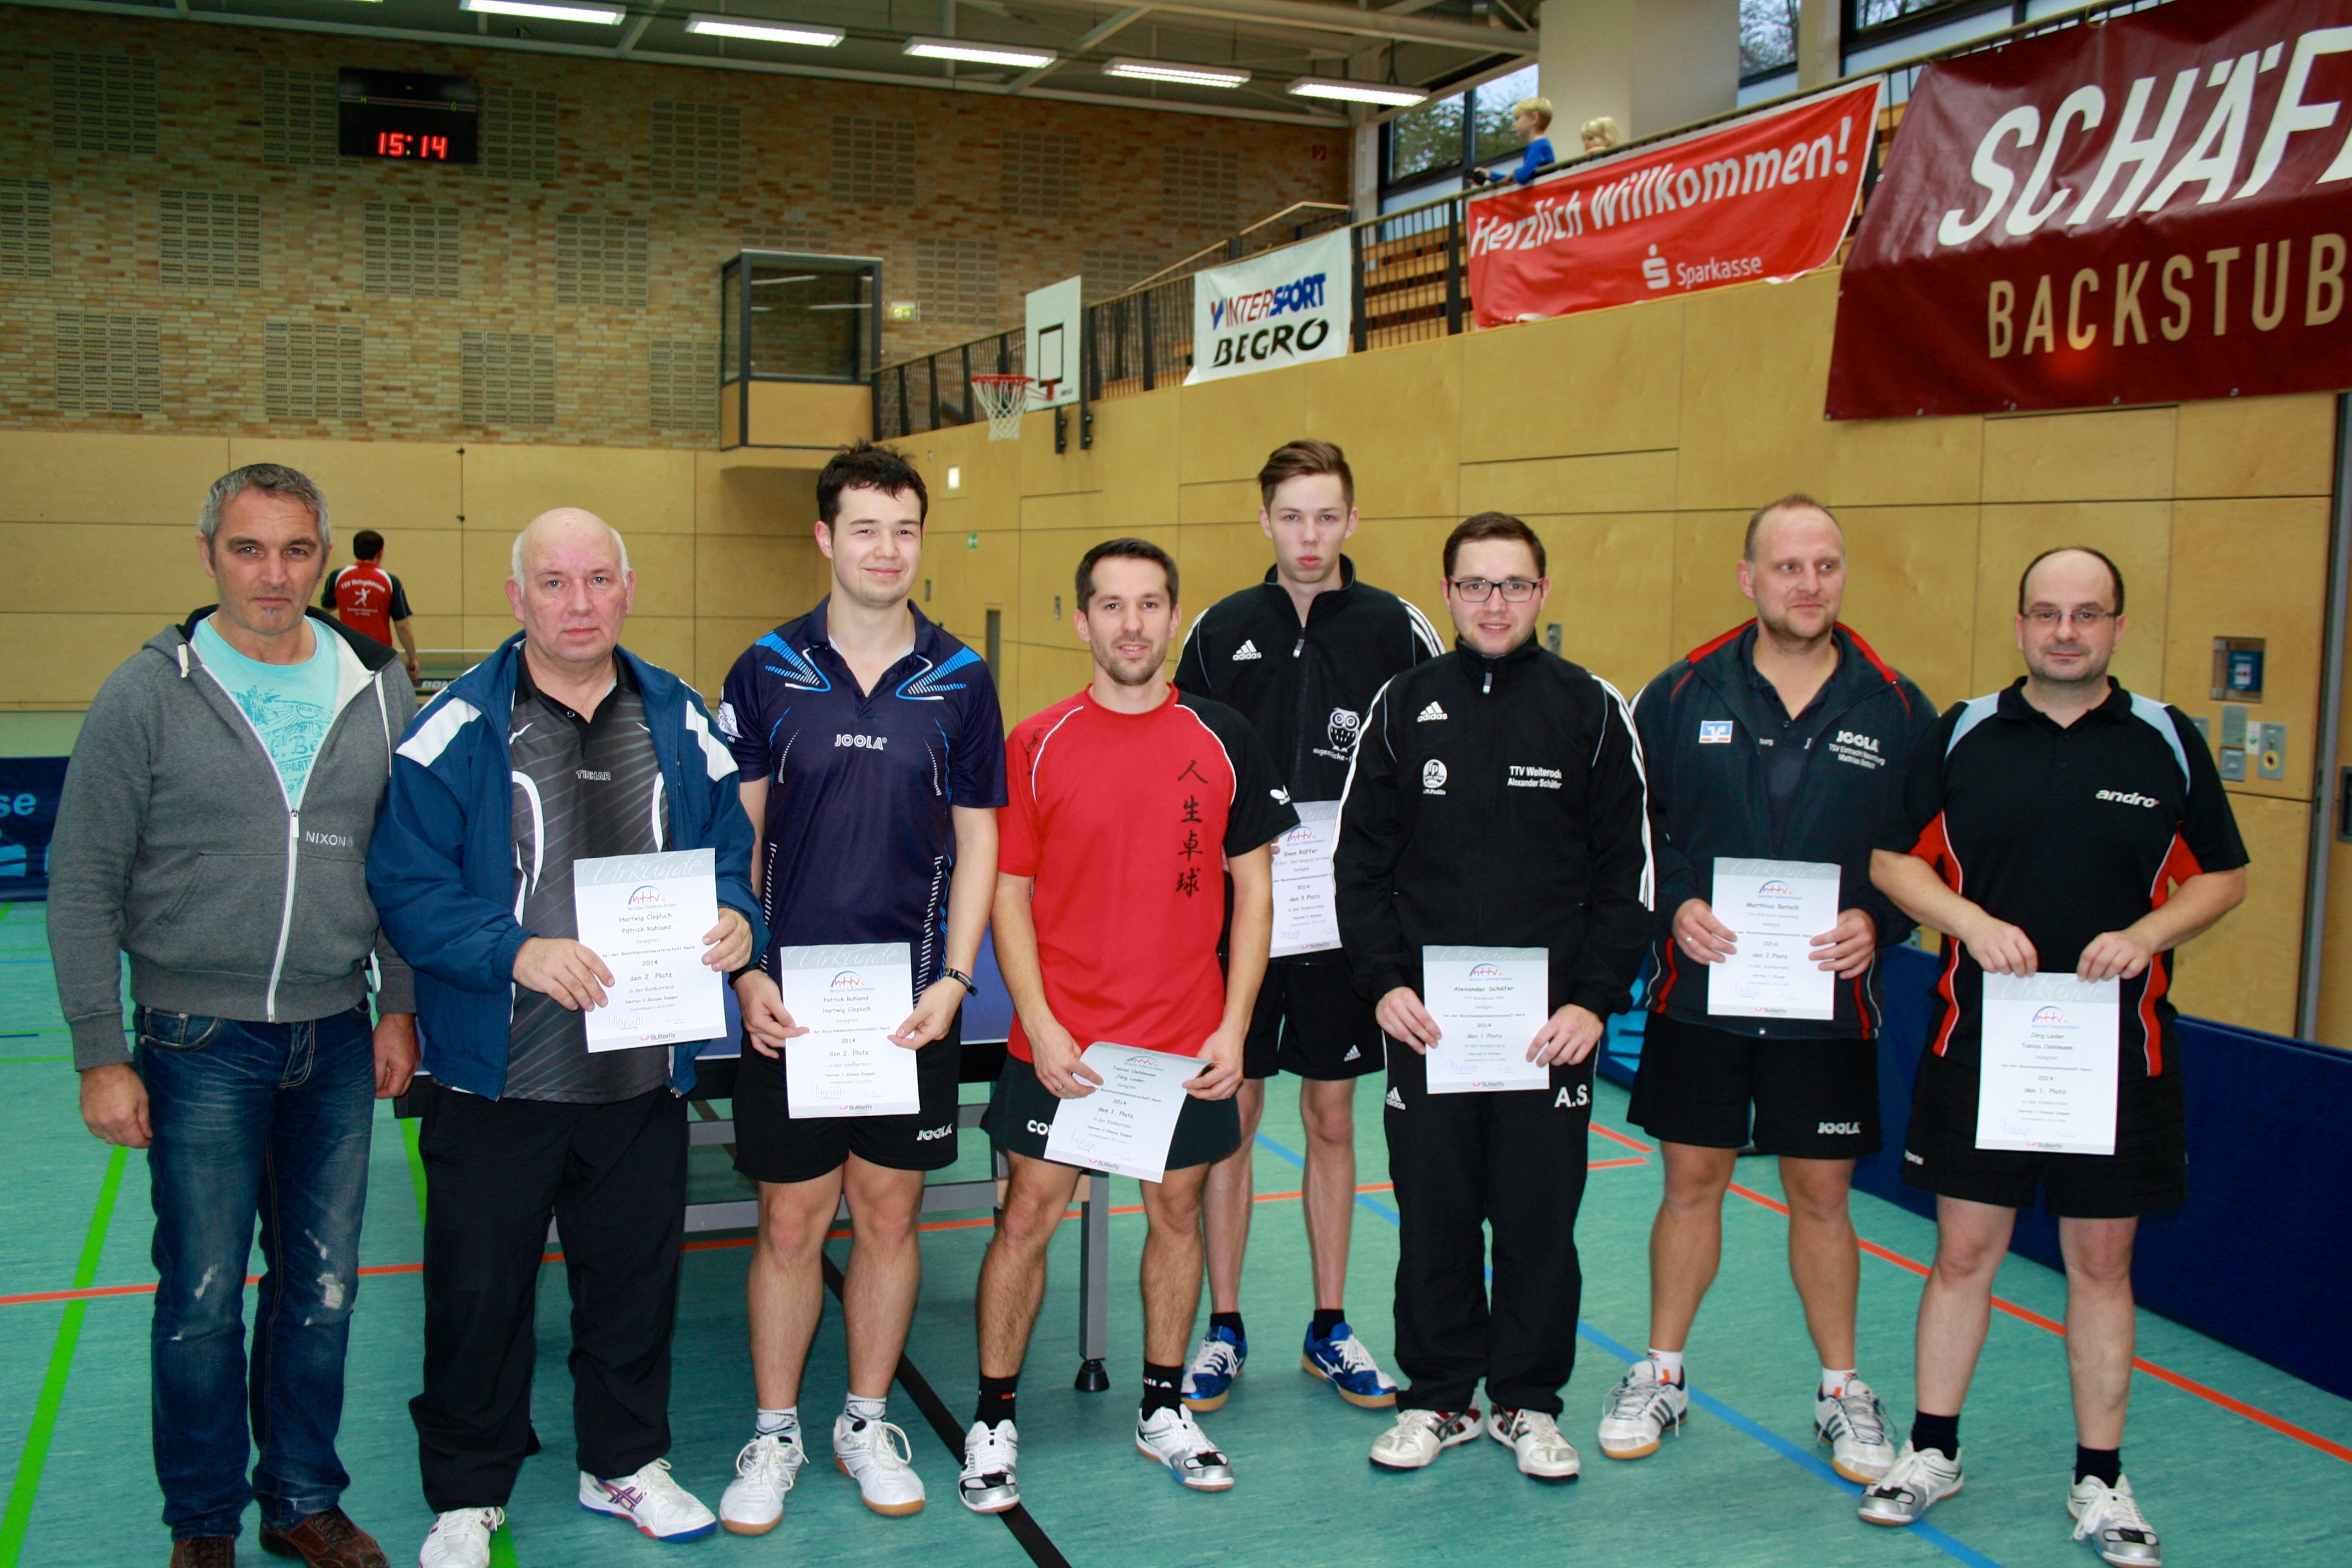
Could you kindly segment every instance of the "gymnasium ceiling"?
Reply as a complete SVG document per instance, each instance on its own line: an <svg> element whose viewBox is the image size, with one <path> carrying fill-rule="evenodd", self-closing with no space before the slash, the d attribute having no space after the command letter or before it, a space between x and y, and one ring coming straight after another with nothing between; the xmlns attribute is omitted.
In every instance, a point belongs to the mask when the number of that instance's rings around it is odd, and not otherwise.
<svg viewBox="0 0 2352 1568"><path fill-rule="evenodd" d="M772 73L1328 125L1382 111L1288 95L1289 83L1304 76L1438 88L1483 78L1535 57L1535 0L1144 0L1126 5L1071 0L601 0L622 16L611 23L484 14L461 8L461 0L8 0L42 8L152 18L198 26L230 26ZM722 14L734 22L808 24L845 32L836 47L815 47L690 32L691 16ZM1052 63L1028 68L908 57L905 46L918 36L1053 52ZM1121 78L1106 71L1118 58L1242 68L1251 79L1232 89Z"/></svg>

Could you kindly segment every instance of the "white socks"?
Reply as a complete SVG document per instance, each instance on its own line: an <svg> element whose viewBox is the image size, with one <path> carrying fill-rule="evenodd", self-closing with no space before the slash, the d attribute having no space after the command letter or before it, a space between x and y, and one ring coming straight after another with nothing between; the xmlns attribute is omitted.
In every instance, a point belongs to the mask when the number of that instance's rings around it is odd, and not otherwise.
<svg viewBox="0 0 2352 1568"><path fill-rule="evenodd" d="M755 1436L776 1436L788 1441L798 1441L800 1423L796 1405L782 1409L759 1409L756 1413Z"/></svg>
<svg viewBox="0 0 2352 1568"><path fill-rule="evenodd" d="M1824 1395L1833 1397L1843 1393L1847 1383L1856 1376L1857 1369L1851 1367L1841 1369L1834 1369L1825 1366L1821 1369L1820 1391Z"/></svg>
<svg viewBox="0 0 2352 1568"><path fill-rule="evenodd" d="M1665 1351L1652 1347L1647 1352L1648 1358L1657 1365L1664 1379L1680 1384L1684 1380L1684 1352L1677 1351Z"/></svg>
<svg viewBox="0 0 2352 1568"><path fill-rule="evenodd" d="M845 1413L855 1421L865 1424L879 1423L885 1420L887 1414L887 1399L866 1399L852 1394L845 1401Z"/></svg>

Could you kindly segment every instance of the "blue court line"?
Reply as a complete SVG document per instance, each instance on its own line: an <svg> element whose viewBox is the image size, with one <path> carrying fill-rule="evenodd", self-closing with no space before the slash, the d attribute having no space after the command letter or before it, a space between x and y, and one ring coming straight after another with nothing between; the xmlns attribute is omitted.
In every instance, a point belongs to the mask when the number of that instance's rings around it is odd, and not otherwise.
<svg viewBox="0 0 2352 1568"><path fill-rule="evenodd" d="M1738 1410L1692 1385L1687 1389L1690 1398L1703 1409L1821 1479L1858 1500L1864 1489L1841 1476L1815 1454L1790 1441ZM1923 1540L1969 1568L2000 1568L2000 1563L1924 1521L1905 1527L1910 1534ZM1636 1352L1580 1320L1578 1334L1601 1349L1628 1363L1642 1359ZM1304 1158L1260 1132L1255 1135L1256 1143L1304 1172ZM1360 1193L1357 1202L1393 1226L1401 1224L1398 1213ZM1491 1282L1491 1268L1485 1272Z"/></svg>

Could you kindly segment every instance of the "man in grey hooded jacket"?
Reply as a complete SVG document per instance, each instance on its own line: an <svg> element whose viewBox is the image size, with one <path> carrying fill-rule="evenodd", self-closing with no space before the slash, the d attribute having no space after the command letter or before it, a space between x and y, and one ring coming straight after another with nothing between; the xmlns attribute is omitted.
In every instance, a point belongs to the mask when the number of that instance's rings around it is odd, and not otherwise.
<svg viewBox="0 0 2352 1568"><path fill-rule="evenodd" d="M103 1142L149 1151L158 1282L152 1342L153 1452L177 1568L227 1568L247 1502L259 1500L263 1545L319 1568L384 1568L381 1549L339 1509L349 1479L335 1453L375 1099L404 1092L418 1058L412 976L381 935L363 869L395 742L414 713L414 695L392 650L312 611L330 543L327 505L311 480L279 465L252 464L214 484L199 519L199 555L221 598L153 637L106 680L79 731L51 847L50 936L63 1012L71 1027L84 1121ZM266 1261L249 1358L242 1322L243 1280L257 1214ZM127 1047L121 996L121 954L129 953L135 1020Z"/></svg>

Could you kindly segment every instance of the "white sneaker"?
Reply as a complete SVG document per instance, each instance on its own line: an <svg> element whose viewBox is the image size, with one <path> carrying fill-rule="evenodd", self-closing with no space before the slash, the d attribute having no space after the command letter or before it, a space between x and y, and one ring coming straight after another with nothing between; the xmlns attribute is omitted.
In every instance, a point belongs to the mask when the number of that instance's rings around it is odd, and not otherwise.
<svg viewBox="0 0 2352 1568"><path fill-rule="evenodd" d="M1485 1427L1479 1410L1474 1406L1457 1413L1412 1408L1400 1410L1391 1429L1375 1439L1369 1456L1371 1465L1394 1471L1427 1468L1443 1450L1476 1438Z"/></svg>
<svg viewBox="0 0 2352 1568"><path fill-rule="evenodd" d="M719 1521L729 1532L745 1535L764 1534L779 1522L806 1455L795 1436L758 1435L740 1451L736 1463L737 1479L729 1484L722 1497Z"/></svg>
<svg viewBox="0 0 2352 1568"><path fill-rule="evenodd" d="M959 1480L959 1497L967 1510L982 1514L1003 1513L1021 1503L1016 1474L1018 1436L1014 1422L1006 1420L989 1426L975 1422L965 1436L963 1467Z"/></svg>
<svg viewBox="0 0 2352 1568"><path fill-rule="evenodd" d="M1657 1362L1646 1357L1633 1363L1608 1394L1598 1431L1599 1444L1605 1457L1627 1461L1650 1455L1660 1447L1664 1433L1678 1430L1688 1415L1689 1398L1683 1382L1663 1380Z"/></svg>
<svg viewBox="0 0 2352 1568"><path fill-rule="evenodd" d="M2159 1536L2138 1508L2127 1478L2122 1476L2112 1489L2093 1477L2073 1484L2067 1505L2076 1522L2073 1539L2092 1541L2103 1560L2120 1568L2161 1568Z"/></svg>
<svg viewBox="0 0 2352 1568"><path fill-rule="evenodd" d="M1936 1502L1962 1490L1963 1476L1959 1457L1946 1458L1940 1449L1917 1450L1907 1440L1885 1477L1864 1492L1857 1513L1864 1521L1890 1526L1906 1526L1915 1522Z"/></svg>
<svg viewBox="0 0 2352 1568"><path fill-rule="evenodd" d="M501 1508L456 1510L439 1513L419 1552L420 1568L489 1568L491 1535L505 1522Z"/></svg>
<svg viewBox="0 0 2352 1568"><path fill-rule="evenodd" d="M1164 1466L1185 1488L1204 1490L1226 1490L1235 1483L1230 1461L1213 1446L1196 1424L1189 1411L1180 1406L1160 1409L1138 1422L1135 1442L1138 1451Z"/></svg>
<svg viewBox="0 0 2352 1568"><path fill-rule="evenodd" d="M903 1429L885 1421L864 1421L845 1411L835 1421L833 1438L837 1467L858 1484L865 1504L875 1512L895 1517L920 1512L926 1501L924 1485L911 1468L911 1447Z"/></svg>
<svg viewBox="0 0 2352 1568"><path fill-rule="evenodd" d="M1858 1377L1852 1377L1838 1395L1817 1393L1814 1423L1818 1437L1832 1445L1832 1466L1842 1477L1868 1488L1885 1476L1895 1458L1895 1448L1888 1437L1885 1409L1873 1390Z"/></svg>
<svg viewBox="0 0 2352 1568"><path fill-rule="evenodd" d="M714 1514L672 1479L668 1460L656 1458L629 1476L607 1480L581 1471L578 1495L582 1508L620 1518L635 1525L646 1536L667 1542L685 1542L711 1535L718 1527Z"/></svg>
<svg viewBox="0 0 2352 1568"><path fill-rule="evenodd" d="M1580 1459L1575 1447L1560 1434L1554 1415L1525 1409L1507 1410L1497 1408L1486 1429L1494 1439L1515 1450L1518 1470L1534 1479L1549 1481L1573 1480L1580 1471Z"/></svg>

